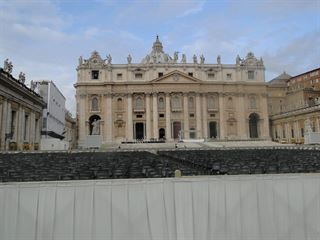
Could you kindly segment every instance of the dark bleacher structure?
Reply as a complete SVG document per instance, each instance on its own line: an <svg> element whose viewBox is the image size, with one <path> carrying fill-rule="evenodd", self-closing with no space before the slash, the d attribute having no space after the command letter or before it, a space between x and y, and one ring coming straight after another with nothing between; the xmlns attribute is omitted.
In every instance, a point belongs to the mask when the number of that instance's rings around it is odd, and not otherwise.
<svg viewBox="0 0 320 240"><path fill-rule="evenodd" d="M238 174L264 174L287 173L301 173L320 172L320 151L316 149L268 149L263 149L190 150L176 150L160 151L156 154L144 151L116 152L76 152L70 153L66 152L36 153L0 153L0 182L48 181L69 180L108 179L131 178L150 178L173 177L176 169L181 170L183 176L203 175Z"/></svg>

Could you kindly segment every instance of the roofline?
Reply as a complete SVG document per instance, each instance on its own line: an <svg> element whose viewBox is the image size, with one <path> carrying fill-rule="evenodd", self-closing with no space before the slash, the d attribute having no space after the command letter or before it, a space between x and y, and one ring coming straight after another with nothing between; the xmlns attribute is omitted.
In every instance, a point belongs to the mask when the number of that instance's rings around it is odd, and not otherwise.
<svg viewBox="0 0 320 240"><path fill-rule="evenodd" d="M294 76L287 80L288 81L294 78L307 74L317 70L320 70L320 67L319 67L317 68L316 68L312 70L302 73L298 75Z"/></svg>

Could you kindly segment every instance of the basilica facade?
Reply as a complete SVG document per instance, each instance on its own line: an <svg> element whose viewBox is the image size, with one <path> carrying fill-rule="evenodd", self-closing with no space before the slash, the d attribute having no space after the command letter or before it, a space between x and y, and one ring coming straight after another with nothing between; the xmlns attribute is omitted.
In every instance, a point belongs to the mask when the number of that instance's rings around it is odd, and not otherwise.
<svg viewBox="0 0 320 240"><path fill-rule="evenodd" d="M195 54L191 61L187 61L185 53L180 56L177 51L171 56L164 52L162 44L157 36L150 52L139 63L135 63L130 55L128 55L126 64L114 64L110 55L106 59L102 59L98 52L94 51L89 59L79 58L79 64L77 68L76 96L79 146L85 146L86 138L91 135L100 135L104 143L140 140L157 140L162 139L167 141L182 140L189 141L203 139L208 140L213 139L232 140L269 139L269 129L267 103L267 86L265 82L265 68L262 59L257 59L251 51L245 58L235 57L235 64L223 64L219 55L215 63L206 63L204 55L198 58Z"/></svg>

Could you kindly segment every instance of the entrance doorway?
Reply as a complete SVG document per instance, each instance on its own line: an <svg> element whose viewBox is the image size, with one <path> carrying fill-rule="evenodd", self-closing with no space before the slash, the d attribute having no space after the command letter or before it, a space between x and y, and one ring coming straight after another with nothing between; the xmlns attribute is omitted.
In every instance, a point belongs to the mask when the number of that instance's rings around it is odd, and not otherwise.
<svg viewBox="0 0 320 240"><path fill-rule="evenodd" d="M217 122L209 122L209 138L216 138L217 136Z"/></svg>
<svg viewBox="0 0 320 240"><path fill-rule="evenodd" d="M165 137L165 129L164 128L160 128L159 131L159 139L164 139Z"/></svg>
<svg viewBox="0 0 320 240"><path fill-rule="evenodd" d="M250 138L256 138L260 137L258 135L258 127L259 115L255 113L251 113L253 114L250 114L249 119L249 126Z"/></svg>
<svg viewBox="0 0 320 240"><path fill-rule="evenodd" d="M144 139L144 123L138 122L140 123L136 123L135 126L135 138L140 140L143 139Z"/></svg>
<svg viewBox="0 0 320 240"><path fill-rule="evenodd" d="M173 137L174 139L178 139L180 138L181 130L181 122L173 122Z"/></svg>

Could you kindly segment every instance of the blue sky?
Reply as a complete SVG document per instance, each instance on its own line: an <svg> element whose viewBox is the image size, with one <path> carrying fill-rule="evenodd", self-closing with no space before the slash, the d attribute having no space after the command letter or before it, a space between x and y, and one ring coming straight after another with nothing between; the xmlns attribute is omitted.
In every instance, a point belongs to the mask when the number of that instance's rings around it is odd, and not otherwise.
<svg viewBox="0 0 320 240"><path fill-rule="evenodd" d="M14 64L13 76L17 76L21 70L26 73L27 81L44 79L53 80L67 98L67 108L75 113L75 92L73 85L76 80L76 66L80 55L87 59L93 50L97 50L103 58L110 53L113 59L113 63L125 63L129 52L133 57L133 62L139 62L150 50L156 35L158 34L166 52L172 55L175 50L186 54L189 62L194 54L204 54L208 63L215 63L217 55L221 55L222 63L234 63L238 53L243 58L249 51L253 51L256 56L263 58L266 68L266 81L270 80L285 71L293 76L320 66L320 0L270 0L266 1L242 0L231 0L223 1L209 0L205 1L187 0L165 0L161 1L149 0L128 1L122 0L63 0L0 0L0 61L9 58Z"/></svg>

